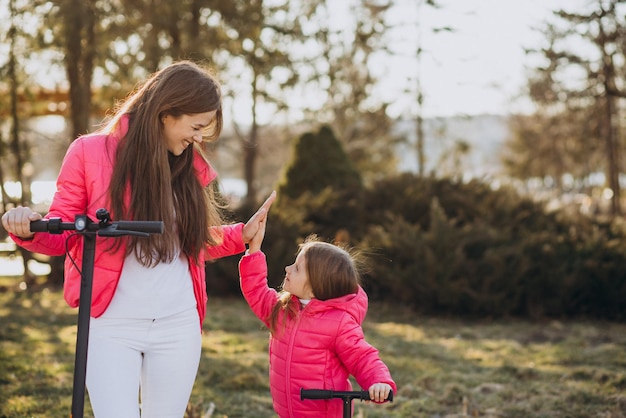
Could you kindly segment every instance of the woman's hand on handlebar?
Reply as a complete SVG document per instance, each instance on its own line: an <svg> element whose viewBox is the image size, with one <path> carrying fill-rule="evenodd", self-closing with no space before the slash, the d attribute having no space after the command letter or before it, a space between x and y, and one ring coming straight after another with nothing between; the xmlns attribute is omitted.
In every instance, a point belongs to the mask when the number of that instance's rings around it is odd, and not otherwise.
<svg viewBox="0 0 626 418"><path fill-rule="evenodd" d="M392 390L392 388L389 384L385 383L376 383L372 385L368 389L370 400L376 402L381 403L385 401L389 395Z"/></svg>
<svg viewBox="0 0 626 418"><path fill-rule="evenodd" d="M18 206L18 207L11 209L3 214L2 219L2 224L6 231L15 235L23 239L28 239L33 237L34 233L30 231L30 222L42 219L42 216L38 213L27 207Z"/></svg>

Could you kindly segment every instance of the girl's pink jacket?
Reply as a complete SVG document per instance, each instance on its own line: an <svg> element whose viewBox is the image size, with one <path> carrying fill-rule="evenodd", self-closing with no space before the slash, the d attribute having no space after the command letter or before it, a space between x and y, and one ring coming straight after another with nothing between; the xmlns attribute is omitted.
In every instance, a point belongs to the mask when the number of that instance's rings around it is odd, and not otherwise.
<svg viewBox="0 0 626 418"><path fill-rule="evenodd" d="M270 387L275 412L282 418L318 418L342 416L342 399L322 400L300 400L300 389L322 389L340 391L352 390L348 376L352 375L364 391L375 383L388 383L396 391L396 386L387 367L380 358L377 350L366 342L361 325L366 315L368 300L365 292L360 287L358 293L326 301L313 299L301 310L296 318L286 323L283 332L276 336L270 336L269 354L270 358ZM268 326L267 318L277 301L278 293L267 285L267 268L265 254L259 251L242 257L239 264L241 289L245 298L256 316ZM291 302L300 306L298 299L294 297Z"/></svg>
<svg viewBox="0 0 626 418"><path fill-rule="evenodd" d="M57 189L48 213L45 218L60 217L63 222L74 222L75 216L85 214L92 220L97 221L96 211L101 208L107 208L107 192L112 173L115 150L120 139L128 130L128 118L123 116L115 131L108 135L100 134L85 135L73 141L66 153L57 181ZM65 261L64 298L71 307L78 307L82 277L76 267L82 268L83 252L82 237L68 238L72 231L65 231L61 234L36 233L32 240L23 240L14 235L10 236L17 244L30 251L53 256L65 255L67 240L68 254ZM125 246L114 252L106 251L113 238L97 237L94 270L91 316L98 317L106 310L116 289L121 273L125 256ZM207 247L206 254L201 254L197 260L190 260L189 265L201 325L205 316L207 298L204 266L206 260L237 254L245 250L242 234L243 223L222 226L223 240L221 246ZM204 186L208 185L217 175L213 168L198 155L194 162L198 179Z"/></svg>

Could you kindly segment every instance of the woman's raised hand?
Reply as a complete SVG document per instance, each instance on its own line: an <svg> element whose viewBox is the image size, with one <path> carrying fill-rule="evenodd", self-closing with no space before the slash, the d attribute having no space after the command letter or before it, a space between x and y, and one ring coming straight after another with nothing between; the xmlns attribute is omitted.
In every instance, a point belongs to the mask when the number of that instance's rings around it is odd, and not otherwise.
<svg viewBox="0 0 626 418"><path fill-rule="evenodd" d="M265 224L267 219L267 215L271 206L274 201L276 197L276 193L274 190L253 216L249 220L244 226L242 233L244 243L249 244L252 239L257 235L257 232L262 232L262 236L260 237L260 241L262 241L265 231ZM264 231L258 231L262 227Z"/></svg>

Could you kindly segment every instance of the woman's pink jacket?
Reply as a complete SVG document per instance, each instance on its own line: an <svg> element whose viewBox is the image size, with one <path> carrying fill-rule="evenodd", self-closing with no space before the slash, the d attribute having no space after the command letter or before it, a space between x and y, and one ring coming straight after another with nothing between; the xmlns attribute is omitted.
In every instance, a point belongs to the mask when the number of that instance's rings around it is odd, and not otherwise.
<svg viewBox="0 0 626 418"><path fill-rule="evenodd" d="M112 173L115 150L119 141L128 130L128 117L122 117L115 131L108 135L96 134L82 136L72 142L65 155L57 181L57 189L48 213L44 218L60 218L64 222L74 222L75 216L85 214L96 222L96 211L101 208L106 208L108 188ZM62 234L36 233L32 240L23 240L14 235L10 235L17 244L30 251L53 256L65 255L67 240L68 254L65 261L64 298L71 307L78 307L82 277L76 267L82 268L83 252L83 242L82 237L67 238L73 231L66 231ZM94 270L91 316L98 317L106 310L116 289L121 273L125 256L125 246L114 252L106 251L113 238L97 237ZM237 254L245 250L242 234L243 223L222 226L223 240L221 245L207 248L206 254L202 253L197 260L190 260L189 265L201 325L205 316L207 298L205 276L205 260ZM218 175L198 154L194 162L198 179L205 187Z"/></svg>
<svg viewBox="0 0 626 418"><path fill-rule="evenodd" d="M312 299L293 320L287 322L283 332L275 336L270 336L269 354L270 358L270 388L275 411L282 418L306 418L342 417L342 399L322 400L300 400L300 389L322 389L338 391L352 390L348 378L351 374L364 391L375 383L388 383L396 391L396 386L387 367L380 358L378 350L366 342L361 326L367 311L368 301L366 293L360 287L358 293L324 301ZM261 251L242 256L239 264L242 293L256 316L268 326L267 318L277 301L278 293L267 285L266 257ZM291 302L300 306L298 299L294 297ZM282 323L277 328L282 329Z"/></svg>

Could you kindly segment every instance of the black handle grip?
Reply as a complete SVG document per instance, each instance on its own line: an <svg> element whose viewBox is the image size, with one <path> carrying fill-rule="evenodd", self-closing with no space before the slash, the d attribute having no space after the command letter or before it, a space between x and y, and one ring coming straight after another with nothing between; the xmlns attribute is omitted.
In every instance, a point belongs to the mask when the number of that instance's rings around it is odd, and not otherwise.
<svg viewBox="0 0 626 418"><path fill-rule="evenodd" d="M48 221L40 220L36 220L38 221L31 221L30 224L30 231L33 232L47 232L48 230Z"/></svg>
<svg viewBox="0 0 626 418"><path fill-rule="evenodd" d="M319 399L344 398L359 399L367 401L371 399L368 391L360 390L362 391L350 391L346 392L329 390L313 389L305 389L301 388L300 392L300 396L301 400L308 399ZM390 391L385 401L393 402L393 391Z"/></svg>
<svg viewBox="0 0 626 418"><path fill-rule="evenodd" d="M43 219L35 221L30 221L30 232L49 232L55 234L60 234L63 230L74 229L74 223L70 223L62 222L61 218L55 217L56 218Z"/></svg>
<svg viewBox="0 0 626 418"><path fill-rule="evenodd" d="M332 390L310 389L301 389L301 400L308 399L328 399L332 398L333 392Z"/></svg>
<svg viewBox="0 0 626 418"><path fill-rule="evenodd" d="M117 221L117 230L122 231L130 231L150 233L156 233L160 234L163 233L164 225L162 221Z"/></svg>

